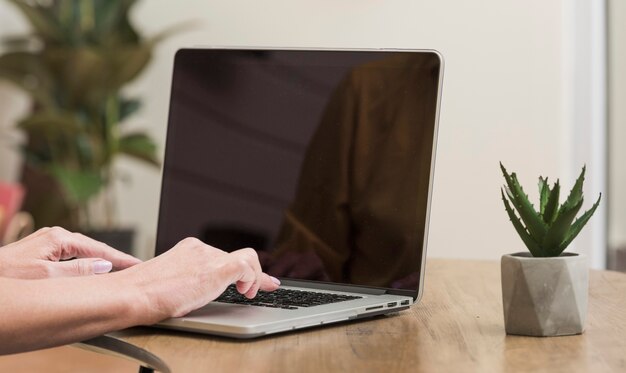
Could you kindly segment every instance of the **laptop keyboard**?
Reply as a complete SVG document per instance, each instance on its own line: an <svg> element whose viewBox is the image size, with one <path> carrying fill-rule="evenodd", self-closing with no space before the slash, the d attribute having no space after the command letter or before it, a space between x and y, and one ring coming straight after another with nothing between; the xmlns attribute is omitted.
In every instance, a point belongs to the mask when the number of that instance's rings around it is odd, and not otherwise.
<svg viewBox="0 0 626 373"><path fill-rule="evenodd" d="M230 285L222 295L214 301L225 303L240 304L294 310L303 307L309 307L334 303L362 298L363 297L338 294L323 293L310 291L283 289L278 289L272 292L259 291L256 297L252 299L248 299L237 291L235 285Z"/></svg>

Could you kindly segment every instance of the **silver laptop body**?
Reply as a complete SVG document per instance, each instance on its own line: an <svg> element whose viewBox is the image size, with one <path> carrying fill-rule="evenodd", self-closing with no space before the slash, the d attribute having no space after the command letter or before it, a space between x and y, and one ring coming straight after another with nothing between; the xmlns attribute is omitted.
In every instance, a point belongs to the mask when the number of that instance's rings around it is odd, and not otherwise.
<svg viewBox="0 0 626 373"><path fill-rule="evenodd" d="M396 312L407 309L422 297L428 226L443 68L442 56L431 50L322 50L239 48L180 49L175 56L161 197L156 254L162 254L184 237L193 236L228 252L243 247L257 248L266 272L281 279L281 289L343 295L342 300L326 304L301 305L233 303L222 297L183 317L164 320L157 327L239 338L251 338L275 333Z"/></svg>

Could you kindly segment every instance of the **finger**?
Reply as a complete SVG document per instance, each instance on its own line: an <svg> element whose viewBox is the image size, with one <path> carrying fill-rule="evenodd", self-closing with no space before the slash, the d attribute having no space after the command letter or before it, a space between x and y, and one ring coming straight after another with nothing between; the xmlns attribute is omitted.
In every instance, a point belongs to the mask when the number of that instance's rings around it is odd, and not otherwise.
<svg viewBox="0 0 626 373"><path fill-rule="evenodd" d="M268 291L273 291L279 288L281 282L277 279L264 273L260 273L260 274L254 284L244 295L245 296L250 299L255 298L259 290Z"/></svg>
<svg viewBox="0 0 626 373"><path fill-rule="evenodd" d="M254 249L248 248L236 250L233 254L240 257L247 262L254 272L254 276L255 278L250 287L246 290L242 291L242 294L248 298L254 298L258 292L260 285L260 278L262 274L261 266L259 260L258 255Z"/></svg>
<svg viewBox="0 0 626 373"><path fill-rule="evenodd" d="M260 263L258 257L258 255L255 250L249 249L254 253L249 256L249 260L252 261L252 266L255 272L255 280L251 288L246 294L245 296L250 299L255 297L258 292L260 287L261 277L263 274Z"/></svg>
<svg viewBox="0 0 626 373"><path fill-rule="evenodd" d="M60 262L49 262L48 266L49 268L50 277L61 277L84 276L106 273L110 272L113 267L112 263L106 260L99 258L86 258L84 259L77 259Z"/></svg>
<svg viewBox="0 0 626 373"><path fill-rule="evenodd" d="M41 240L46 240L48 235L52 235L53 241L58 245L61 250L59 254L59 259L70 258L101 258L111 262L114 269L124 269L140 263L140 260L113 248L103 243L90 238L78 233L74 233L59 231L54 227L47 231L47 235L41 235L37 238Z"/></svg>
<svg viewBox="0 0 626 373"><path fill-rule="evenodd" d="M241 294L247 294L252 287L256 279L256 275L254 269L244 260L238 258L231 262L235 264L236 272L234 280L230 282L236 284L237 291Z"/></svg>
<svg viewBox="0 0 626 373"><path fill-rule="evenodd" d="M265 291L273 291L279 288L280 284L280 280L276 278L265 273L262 273L259 280L259 289Z"/></svg>

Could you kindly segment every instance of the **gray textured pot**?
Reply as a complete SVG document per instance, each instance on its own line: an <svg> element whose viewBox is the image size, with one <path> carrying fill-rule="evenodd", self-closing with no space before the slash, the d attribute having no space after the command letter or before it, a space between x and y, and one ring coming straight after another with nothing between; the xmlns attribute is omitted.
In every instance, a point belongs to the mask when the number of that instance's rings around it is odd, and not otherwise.
<svg viewBox="0 0 626 373"><path fill-rule="evenodd" d="M579 334L583 333L587 312L588 284L588 268L585 256L580 254L564 253L560 257L548 258L534 258L528 252L504 255L501 260L501 273L505 326L506 334L533 336L555 336Z"/></svg>

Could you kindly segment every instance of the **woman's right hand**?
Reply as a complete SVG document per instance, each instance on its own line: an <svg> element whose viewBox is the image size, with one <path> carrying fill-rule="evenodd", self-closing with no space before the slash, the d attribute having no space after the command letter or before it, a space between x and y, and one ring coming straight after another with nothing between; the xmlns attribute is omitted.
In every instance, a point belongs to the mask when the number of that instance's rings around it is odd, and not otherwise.
<svg viewBox="0 0 626 373"><path fill-rule="evenodd" d="M231 284L236 284L238 292L249 298L254 298L259 290L272 291L279 287L279 281L263 272L255 250L248 248L228 253L208 245L195 238L186 238L168 251L157 257L117 273L120 276L131 277L130 283L136 283L149 315L146 324L155 323L166 318L182 316L205 305L219 296Z"/></svg>

